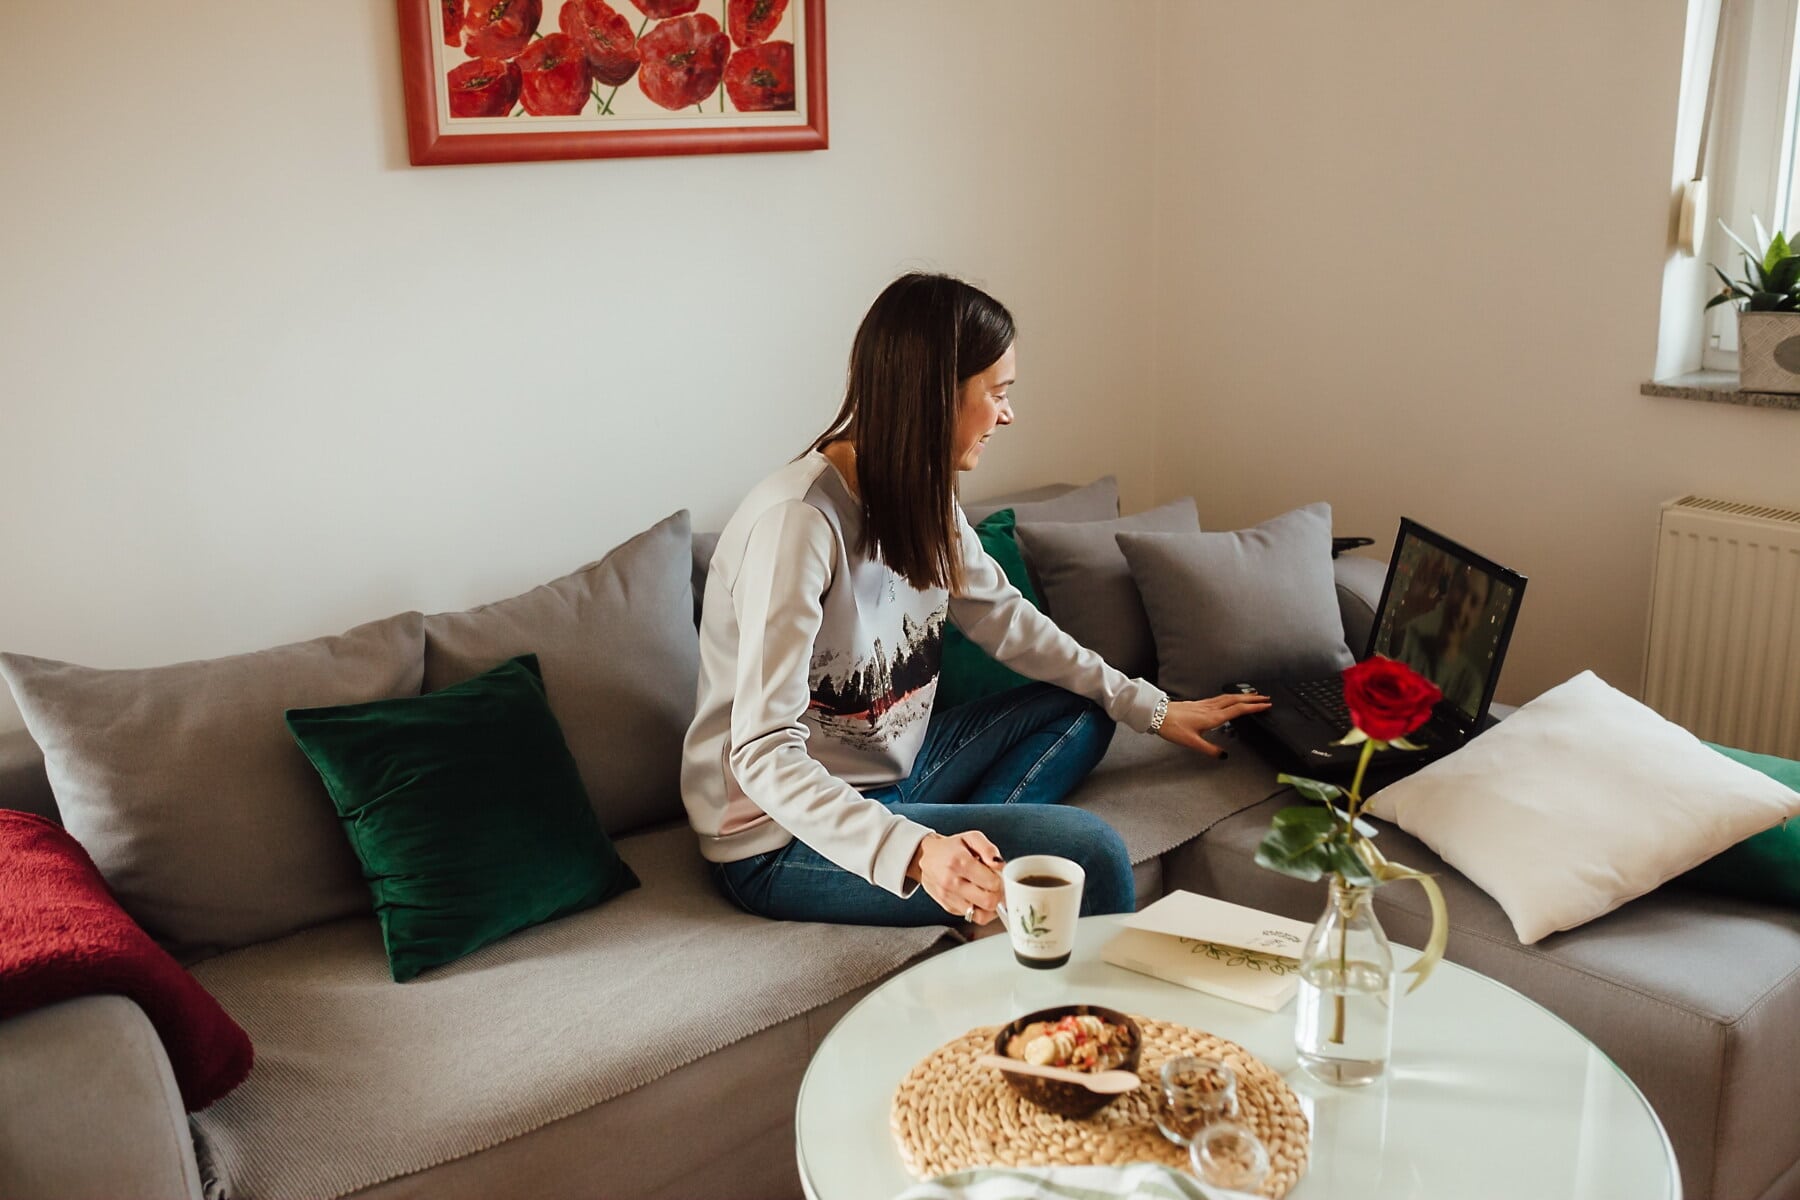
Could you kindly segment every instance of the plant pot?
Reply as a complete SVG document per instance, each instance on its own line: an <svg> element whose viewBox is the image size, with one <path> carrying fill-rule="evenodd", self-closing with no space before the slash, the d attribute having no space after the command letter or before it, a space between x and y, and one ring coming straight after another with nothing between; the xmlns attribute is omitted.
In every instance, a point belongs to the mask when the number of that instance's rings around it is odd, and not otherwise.
<svg viewBox="0 0 1800 1200"><path fill-rule="evenodd" d="M1739 388L1746 391L1800 394L1800 313L1774 312L1756 312L1740 310L1738 314L1739 351Z"/></svg>

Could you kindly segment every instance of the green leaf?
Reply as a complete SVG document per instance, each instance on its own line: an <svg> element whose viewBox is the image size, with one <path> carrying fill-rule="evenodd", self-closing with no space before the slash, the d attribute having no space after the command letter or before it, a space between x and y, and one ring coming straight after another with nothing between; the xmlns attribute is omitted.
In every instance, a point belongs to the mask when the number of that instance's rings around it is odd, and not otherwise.
<svg viewBox="0 0 1800 1200"><path fill-rule="evenodd" d="M1753 229L1755 233L1757 244L1766 247L1770 244L1771 238L1756 214L1752 213ZM1753 257L1761 257L1752 251Z"/></svg>
<svg viewBox="0 0 1800 1200"><path fill-rule="evenodd" d="M1331 744L1338 746L1355 746L1369 740L1368 734L1358 728L1353 728L1341 738Z"/></svg>
<svg viewBox="0 0 1800 1200"><path fill-rule="evenodd" d="M1708 301L1704 308L1709 309L1721 303L1734 299L1733 295L1728 292L1721 292Z"/></svg>
<svg viewBox="0 0 1800 1200"><path fill-rule="evenodd" d="M1362 886L1372 885L1377 881L1369 866L1354 850L1351 845L1343 841L1334 841L1328 844L1327 853L1330 870L1342 876L1346 882Z"/></svg>
<svg viewBox="0 0 1800 1200"><path fill-rule="evenodd" d="M1289 806L1278 811L1272 819L1270 828L1293 829L1299 830L1310 836L1327 837L1332 835L1342 827L1331 810L1305 806Z"/></svg>
<svg viewBox="0 0 1800 1200"><path fill-rule="evenodd" d="M1416 752L1424 749L1424 747L1416 744L1403 737L1391 740L1388 744L1395 748L1406 751L1412 751Z"/></svg>
<svg viewBox="0 0 1800 1200"><path fill-rule="evenodd" d="M1315 780L1283 774L1278 774L1277 781L1292 787L1303 796L1309 799L1328 804L1344 795L1343 790L1335 785ZM1290 809L1282 811L1305 811L1312 812L1317 810Z"/></svg>
<svg viewBox="0 0 1800 1200"><path fill-rule="evenodd" d="M1744 253L1753 259L1759 257L1756 251L1747 243L1733 232L1721 219L1718 223L1723 232L1744 251Z"/></svg>
<svg viewBox="0 0 1800 1200"><path fill-rule="evenodd" d="M1779 293L1762 290L1758 290L1750 297L1749 310L1754 311L1779 311L1785 297Z"/></svg>
<svg viewBox="0 0 1800 1200"><path fill-rule="evenodd" d="M1767 287L1767 275L1760 262L1746 255L1744 260L1745 266L1745 275L1744 286L1750 290L1755 291L1759 290L1763 291L1772 290Z"/></svg>
<svg viewBox="0 0 1800 1200"><path fill-rule="evenodd" d="M1272 827L1256 850L1254 861L1260 866L1310 882L1320 880L1330 869L1323 838L1308 838L1301 830Z"/></svg>
<svg viewBox="0 0 1800 1200"><path fill-rule="evenodd" d="M1769 243L1761 261L1765 271L1772 272L1783 259L1789 256L1790 251L1785 235L1778 231Z"/></svg>
<svg viewBox="0 0 1800 1200"><path fill-rule="evenodd" d="M1774 265L1769 272L1770 290L1786 293L1794 292L1796 283L1800 281L1800 255L1790 253Z"/></svg>

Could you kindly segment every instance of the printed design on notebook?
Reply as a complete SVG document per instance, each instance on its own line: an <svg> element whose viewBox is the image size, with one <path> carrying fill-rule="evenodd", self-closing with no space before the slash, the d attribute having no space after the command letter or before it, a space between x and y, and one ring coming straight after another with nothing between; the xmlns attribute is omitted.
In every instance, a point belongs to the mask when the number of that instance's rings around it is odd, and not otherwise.
<svg viewBox="0 0 1800 1200"><path fill-rule="evenodd" d="M859 750L886 749L899 733L930 714L929 700L939 675L947 606L941 605L920 623L909 614L902 615L902 635L891 657L879 637L874 640L871 654L862 658L838 651L815 658L810 673L810 698L807 715L820 732Z"/></svg>
<svg viewBox="0 0 1800 1200"><path fill-rule="evenodd" d="M1230 967L1240 967L1255 971L1267 971L1273 975L1282 976L1298 970L1298 962L1294 958L1255 952L1250 950L1186 938L1177 938L1178 943L1187 949L1190 954L1199 955Z"/></svg>

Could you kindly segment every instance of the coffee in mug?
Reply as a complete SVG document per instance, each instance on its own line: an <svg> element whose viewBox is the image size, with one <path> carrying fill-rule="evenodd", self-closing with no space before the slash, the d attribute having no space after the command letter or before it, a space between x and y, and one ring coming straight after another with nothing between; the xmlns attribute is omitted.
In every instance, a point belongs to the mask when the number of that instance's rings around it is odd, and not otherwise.
<svg viewBox="0 0 1800 1200"><path fill-rule="evenodd" d="M1071 956L1086 874L1078 863L1054 855L1032 855L1009 861L1002 874L1005 901L999 913L1010 935L1016 959L1028 968L1045 969L1063 966Z"/></svg>

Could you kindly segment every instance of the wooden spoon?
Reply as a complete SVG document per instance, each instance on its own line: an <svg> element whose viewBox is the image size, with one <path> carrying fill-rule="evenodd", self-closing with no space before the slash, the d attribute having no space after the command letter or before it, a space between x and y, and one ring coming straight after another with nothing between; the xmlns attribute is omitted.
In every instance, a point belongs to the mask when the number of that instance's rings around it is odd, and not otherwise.
<svg viewBox="0 0 1800 1200"><path fill-rule="evenodd" d="M1133 1072L1117 1069L1091 1073L1044 1065L1032 1064L1021 1060L989 1054L979 1057L976 1064L1018 1074L1028 1075L1075 1084L1099 1094L1118 1095L1137 1090L1142 1084L1141 1078Z"/></svg>

